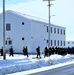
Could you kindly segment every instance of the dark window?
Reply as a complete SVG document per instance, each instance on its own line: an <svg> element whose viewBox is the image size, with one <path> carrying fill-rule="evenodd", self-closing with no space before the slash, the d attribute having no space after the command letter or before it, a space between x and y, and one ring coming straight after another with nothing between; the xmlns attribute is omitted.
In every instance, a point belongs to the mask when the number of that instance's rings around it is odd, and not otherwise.
<svg viewBox="0 0 74 75"><path fill-rule="evenodd" d="M44 26L45 28L45 25Z"/></svg>
<svg viewBox="0 0 74 75"><path fill-rule="evenodd" d="M22 25L24 25L24 22L22 22Z"/></svg>
<svg viewBox="0 0 74 75"><path fill-rule="evenodd" d="M54 33L56 33L56 28L54 28Z"/></svg>
<svg viewBox="0 0 74 75"><path fill-rule="evenodd" d="M10 39L8 43L10 46L12 43L12 41Z"/></svg>
<svg viewBox="0 0 74 75"><path fill-rule="evenodd" d="M51 34L52 32L52 26L51 28Z"/></svg>
<svg viewBox="0 0 74 75"><path fill-rule="evenodd" d="M5 44L7 44L7 41L5 41Z"/></svg>
<svg viewBox="0 0 74 75"><path fill-rule="evenodd" d="M45 42L45 39L44 40Z"/></svg>
<svg viewBox="0 0 74 75"><path fill-rule="evenodd" d="M54 46L56 46L56 40L54 40Z"/></svg>
<svg viewBox="0 0 74 75"><path fill-rule="evenodd" d="M6 31L10 31L11 29L11 24L7 23L9 24L6 24Z"/></svg>
<svg viewBox="0 0 74 75"><path fill-rule="evenodd" d="M62 28L61 30L61 35L62 33Z"/></svg>
<svg viewBox="0 0 74 75"><path fill-rule="evenodd" d="M61 42L61 47L62 45L62 40Z"/></svg>
<svg viewBox="0 0 74 75"><path fill-rule="evenodd" d="M58 41L58 47L59 45L59 39Z"/></svg>
<svg viewBox="0 0 74 75"><path fill-rule="evenodd" d="M69 41L68 44L70 43Z"/></svg>
<svg viewBox="0 0 74 75"><path fill-rule="evenodd" d="M51 47L52 45L52 39L51 41Z"/></svg>
<svg viewBox="0 0 74 75"><path fill-rule="evenodd" d="M24 40L24 37L21 39Z"/></svg>
<svg viewBox="0 0 74 75"><path fill-rule="evenodd" d="M65 34L65 29L64 31L64 36Z"/></svg>
<svg viewBox="0 0 74 75"><path fill-rule="evenodd" d="M48 31L48 25L47 27L47 33Z"/></svg>
<svg viewBox="0 0 74 75"><path fill-rule="evenodd" d="M33 38L32 36L31 38Z"/></svg>
<svg viewBox="0 0 74 75"><path fill-rule="evenodd" d="M47 42L48 44L48 39Z"/></svg>
<svg viewBox="0 0 74 75"><path fill-rule="evenodd" d="M59 29L57 29L57 33L59 34Z"/></svg>
<svg viewBox="0 0 74 75"><path fill-rule="evenodd" d="M65 40L64 42L64 47L65 45Z"/></svg>

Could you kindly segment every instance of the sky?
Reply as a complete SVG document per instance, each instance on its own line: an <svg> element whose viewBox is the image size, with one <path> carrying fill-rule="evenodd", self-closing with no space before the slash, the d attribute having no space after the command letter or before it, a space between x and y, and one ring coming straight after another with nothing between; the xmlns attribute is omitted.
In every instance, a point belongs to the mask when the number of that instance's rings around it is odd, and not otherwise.
<svg viewBox="0 0 74 75"><path fill-rule="evenodd" d="M51 23L56 25L66 27L66 40L74 41L74 7L73 9L74 5L74 0L54 0L56 1L51 1L52 5L53 4L50 8L51 11L50 12L51 18L50 19ZM26 14L40 18L47 20L50 18L48 18L49 14L48 8L47 4L48 6L48 1L38 0L6 0L5 7L6 10L12 10L20 12L24 14ZM0 14L2 11L2 1L4 0L0 0ZM54 15L56 16L51 16Z"/></svg>

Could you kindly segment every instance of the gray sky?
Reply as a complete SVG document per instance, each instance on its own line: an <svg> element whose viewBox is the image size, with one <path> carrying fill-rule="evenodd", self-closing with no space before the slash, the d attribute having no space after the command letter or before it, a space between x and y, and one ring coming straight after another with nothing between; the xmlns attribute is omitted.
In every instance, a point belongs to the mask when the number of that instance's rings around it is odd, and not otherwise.
<svg viewBox="0 0 74 75"><path fill-rule="evenodd" d="M74 5L74 0L56 0L51 3L55 4L51 6L51 15L55 15L56 16L52 16L51 19L51 23L54 24L61 26L66 27L66 39L69 40L73 40L74 42L74 28L73 30L74 26L74 7L73 9ZM48 3L47 1L43 2L43 0L8 0L10 1L6 0L6 10L12 10L20 12L24 14L26 14L34 16L48 20L48 5L47 7ZM0 12L2 12L2 2L0 2Z"/></svg>

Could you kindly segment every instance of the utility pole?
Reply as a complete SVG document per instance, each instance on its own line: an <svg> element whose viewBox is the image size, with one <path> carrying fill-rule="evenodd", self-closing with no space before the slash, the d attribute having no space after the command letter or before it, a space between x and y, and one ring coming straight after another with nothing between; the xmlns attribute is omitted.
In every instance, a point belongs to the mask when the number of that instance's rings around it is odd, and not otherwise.
<svg viewBox="0 0 74 75"><path fill-rule="evenodd" d="M51 7L50 1L55 1L53 0L42 0L44 1L48 1L49 11L49 21L48 32L48 48L50 48L50 28L51 30L50 25L50 5Z"/></svg>
<svg viewBox="0 0 74 75"><path fill-rule="evenodd" d="M3 59L5 60L6 59L6 55L5 46L5 0L3 0Z"/></svg>

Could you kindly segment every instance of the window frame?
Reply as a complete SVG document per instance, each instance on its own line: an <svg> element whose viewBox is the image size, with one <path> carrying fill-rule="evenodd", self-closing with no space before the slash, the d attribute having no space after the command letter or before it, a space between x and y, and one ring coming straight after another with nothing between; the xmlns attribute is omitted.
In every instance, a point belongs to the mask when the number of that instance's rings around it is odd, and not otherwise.
<svg viewBox="0 0 74 75"><path fill-rule="evenodd" d="M54 32L56 35L56 28L54 28Z"/></svg>
<svg viewBox="0 0 74 75"><path fill-rule="evenodd" d="M6 23L6 31L10 31L11 29L11 24L10 23Z"/></svg>

